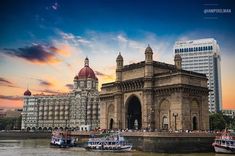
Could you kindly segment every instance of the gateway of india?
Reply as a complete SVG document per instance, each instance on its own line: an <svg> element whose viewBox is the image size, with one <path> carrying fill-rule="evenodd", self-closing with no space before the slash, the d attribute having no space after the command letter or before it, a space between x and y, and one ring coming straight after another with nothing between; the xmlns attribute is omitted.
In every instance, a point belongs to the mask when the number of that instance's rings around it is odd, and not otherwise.
<svg viewBox="0 0 235 156"><path fill-rule="evenodd" d="M180 55L175 55L174 61L175 65L168 64L156 61L153 60L153 51L149 45L145 51L145 60L140 62L123 66L123 58L119 52L119 54L116 60L116 81L103 84L101 88L100 99L100 127L104 129L111 129L115 128L122 129L133 129L164 130L209 130L208 103L208 96L207 79L205 74L201 74L194 72L181 69L181 64L182 60Z"/></svg>

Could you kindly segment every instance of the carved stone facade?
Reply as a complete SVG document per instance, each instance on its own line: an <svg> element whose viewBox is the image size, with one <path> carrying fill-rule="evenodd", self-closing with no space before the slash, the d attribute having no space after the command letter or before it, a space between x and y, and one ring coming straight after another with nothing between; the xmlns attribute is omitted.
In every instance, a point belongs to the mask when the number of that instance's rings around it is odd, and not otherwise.
<svg viewBox="0 0 235 156"><path fill-rule="evenodd" d="M148 46L145 51L145 61L124 66L123 65L123 57L119 54L116 61L117 65L116 70L116 81L114 82L103 84L101 89L100 98L101 116L100 118L101 128L110 129L114 128L125 129L148 129L155 130L153 129L178 130L206 130L209 128L208 105L208 92L206 75L187 71L181 69L181 59L179 55L174 56L175 65L172 65L156 61L153 61L153 50Z"/></svg>
<svg viewBox="0 0 235 156"><path fill-rule="evenodd" d="M70 93L53 95L45 95L41 94L37 95L31 95L31 93L28 89L24 94L24 102L22 116L22 129L45 130L59 129L63 129L67 128L85 130L93 129L99 126L99 103L98 84L98 80L93 71L89 66L89 61L87 57L85 60L85 65L74 78L74 88Z"/></svg>

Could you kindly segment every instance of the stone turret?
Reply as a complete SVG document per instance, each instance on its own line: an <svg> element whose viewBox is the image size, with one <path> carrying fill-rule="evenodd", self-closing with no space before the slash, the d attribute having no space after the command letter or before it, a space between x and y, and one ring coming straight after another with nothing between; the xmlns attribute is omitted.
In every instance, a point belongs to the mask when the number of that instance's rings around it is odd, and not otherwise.
<svg viewBox="0 0 235 156"><path fill-rule="evenodd" d="M145 67L144 84L144 89L145 91L143 95L143 105L147 106L142 110L148 114L148 116L145 116L143 119L143 121L142 126L151 129L155 129L154 124L155 126L154 117L154 104L152 100L153 98L153 94L152 90L153 86L153 52L152 48L148 45L148 46L145 51Z"/></svg>
<svg viewBox="0 0 235 156"><path fill-rule="evenodd" d="M123 62L123 58L120 52L119 53L119 54L116 60L116 66L117 64L116 69L116 80L117 82L122 81L122 74Z"/></svg>
<svg viewBox="0 0 235 156"><path fill-rule="evenodd" d="M145 51L145 77L148 77L149 78L153 76L153 51L151 47L150 46L149 44Z"/></svg>
<svg viewBox="0 0 235 156"><path fill-rule="evenodd" d="M145 51L145 62L148 63L152 63L153 61L153 52L151 47L150 46L149 44Z"/></svg>
<svg viewBox="0 0 235 156"><path fill-rule="evenodd" d="M177 69L181 69L182 67L182 59L180 55L178 54L176 54L174 58L175 65Z"/></svg>

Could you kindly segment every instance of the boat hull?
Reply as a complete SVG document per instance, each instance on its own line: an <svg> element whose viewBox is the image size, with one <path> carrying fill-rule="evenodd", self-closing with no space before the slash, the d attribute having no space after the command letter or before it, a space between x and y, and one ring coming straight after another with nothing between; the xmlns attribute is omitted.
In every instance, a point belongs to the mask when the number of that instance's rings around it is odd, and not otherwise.
<svg viewBox="0 0 235 156"><path fill-rule="evenodd" d="M100 149L102 148L96 148L86 147L87 150L92 151L100 151L105 152L103 151L110 152L126 152L131 151L132 147L133 146L126 146L128 147L114 148L106 148Z"/></svg>
<svg viewBox="0 0 235 156"><path fill-rule="evenodd" d="M52 139L50 144L51 146L63 148L72 147L76 146L76 143L73 141L69 140L69 142L64 142L64 140L60 139L56 141L54 140L56 139Z"/></svg>
<svg viewBox="0 0 235 156"><path fill-rule="evenodd" d="M234 153L235 153L235 149L233 148L222 146L218 145L214 145L215 152L218 153L231 153L229 154Z"/></svg>

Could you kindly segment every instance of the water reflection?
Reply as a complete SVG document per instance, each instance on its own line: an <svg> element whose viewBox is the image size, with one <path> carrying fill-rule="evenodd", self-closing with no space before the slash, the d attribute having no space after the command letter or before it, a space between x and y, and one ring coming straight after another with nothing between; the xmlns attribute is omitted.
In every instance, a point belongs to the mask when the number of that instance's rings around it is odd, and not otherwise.
<svg viewBox="0 0 235 156"><path fill-rule="evenodd" d="M187 156L225 156L225 154L204 153L200 153L182 154L174 154L158 153L154 153L144 152L134 151L126 153L120 153L100 152L89 152L82 148L71 148L65 149L55 148L51 148L49 145L49 140L45 139L30 139L26 140L0 140L0 156L69 156L117 156L121 155L122 156ZM226 156L230 156L228 155L226 154Z"/></svg>

